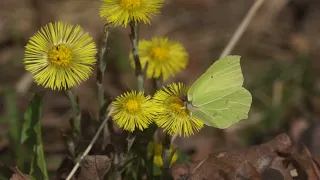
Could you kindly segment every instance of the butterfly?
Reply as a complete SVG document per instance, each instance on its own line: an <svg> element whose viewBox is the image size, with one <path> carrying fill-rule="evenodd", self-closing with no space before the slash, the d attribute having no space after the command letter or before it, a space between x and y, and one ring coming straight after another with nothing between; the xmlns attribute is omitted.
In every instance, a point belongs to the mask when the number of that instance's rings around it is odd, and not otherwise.
<svg viewBox="0 0 320 180"><path fill-rule="evenodd" d="M231 56L226 56L218 60L211 65L204 74L193 83L188 91L185 103L187 108L192 115L202 121L204 124L221 129L227 128L243 119L247 119L252 102L252 97L250 92L243 87L244 78L242 72L240 64L240 56L230 55Z"/></svg>

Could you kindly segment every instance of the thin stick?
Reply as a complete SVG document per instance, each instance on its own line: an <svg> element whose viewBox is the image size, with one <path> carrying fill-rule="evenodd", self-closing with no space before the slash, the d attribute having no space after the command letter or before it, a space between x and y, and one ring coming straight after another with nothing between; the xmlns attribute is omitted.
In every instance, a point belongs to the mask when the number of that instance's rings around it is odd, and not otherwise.
<svg viewBox="0 0 320 180"><path fill-rule="evenodd" d="M229 54L233 49L236 44L239 40L243 33L247 28L250 22L251 21L262 4L263 4L264 0L256 0L255 2L250 9L235 32L225 48L224 49L220 56L220 58L221 58ZM209 157L210 156L208 156L199 163L192 172L191 174L193 175L196 171Z"/></svg>
<svg viewBox="0 0 320 180"><path fill-rule="evenodd" d="M253 18L255 15L257 11L263 3L265 1L263 0L256 0L256 1L252 6L244 18L239 26L236 30L231 39L221 54L220 57L221 58L228 55L233 49L236 44L239 40L242 35L247 28L250 22Z"/></svg>
<svg viewBox="0 0 320 180"><path fill-rule="evenodd" d="M194 169L191 174L191 176L195 173L198 168L206 161L209 159L209 156L207 157L200 162Z"/></svg>
<svg viewBox="0 0 320 180"><path fill-rule="evenodd" d="M97 140L101 132L105 126L106 123L111 115L112 109L113 108L110 108L108 113L106 117L102 123L101 124L98 130L95 135L86 149L83 154L78 161L71 171L66 179L66 180L70 180L73 176L77 170L80 166L81 161L84 159L84 158L90 151Z"/></svg>

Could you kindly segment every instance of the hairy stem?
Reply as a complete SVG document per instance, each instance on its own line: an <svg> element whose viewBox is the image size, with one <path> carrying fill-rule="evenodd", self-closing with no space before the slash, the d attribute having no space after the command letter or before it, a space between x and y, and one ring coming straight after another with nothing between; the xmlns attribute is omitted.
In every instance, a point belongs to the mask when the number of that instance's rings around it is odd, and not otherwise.
<svg viewBox="0 0 320 180"><path fill-rule="evenodd" d="M130 36L132 47L132 52L135 65L135 71L137 79L137 90L140 91L144 91L144 75L140 60L138 47L139 43L139 24L134 22L132 22L130 23L131 31Z"/></svg>
<svg viewBox="0 0 320 180"><path fill-rule="evenodd" d="M99 107L100 113L99 117L99 121L101 121L103 120L105 115L105 111L106 107L105 108L104 83L103 85L104 79L104 74L106 67L106 62L105 58L109 50L108 43L108 38L110 34L111 29L110 24L105 24L103 31L104 31L104 36L102 41L101 48L99 55L98 63L97 76L97 83L98 93Z"/></svg>
<svg viewBox="0 0 320 180"><path fill-rule="evenodd" d="M69 88L67 91L66 89L66 94L71 104L72 111L73 113L73 117L71 121L73 133L77 134L81 134L81 112L80 107L78 102L77 97Z"/></svg>

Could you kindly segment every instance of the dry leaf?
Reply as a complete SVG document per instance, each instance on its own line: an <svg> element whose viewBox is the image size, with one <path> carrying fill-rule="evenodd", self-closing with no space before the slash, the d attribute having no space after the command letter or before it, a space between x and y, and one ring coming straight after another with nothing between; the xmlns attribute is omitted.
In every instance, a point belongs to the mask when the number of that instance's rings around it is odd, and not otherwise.
<svg viewBox="0 0 320 180"><path fill-rule="evenodd" d="M83 161L81 165L81 169L77 179L80 180L90 180L103 179L105 175L108 171L110 169L111 163L110 159L107 156L103 155L93 155L89 156L86 156Z"/></svg>
<svg viewBox="0 0 320 180"><path fill-rule="evenodd" d="M22 175L20 174L15 173L15 175L14 173L10 179L11 180L28 180L30 179L24 176L20 176Z"/></svg>
<svg viewBox="0 0 320 180"><path fill-rule="evenodd" d="M242 149L215 154L211 154L200 166L200 161L187 164L179 165L174 165L172 168L172 175L175 180L181 180L181 177L187 177L191 180L206 179L214 180L223 179L238 179L249 178L256 179L261 178L256 174L260 174L270 167L275 159L281 154L286 154L290 153L292 145L292 141L287 134L280 134L273 140L269 142L263 144L259 146L253 146L246 149ZM281 168L276 166L272 168ZM276 169L281 171L284 169Z"/></svg>

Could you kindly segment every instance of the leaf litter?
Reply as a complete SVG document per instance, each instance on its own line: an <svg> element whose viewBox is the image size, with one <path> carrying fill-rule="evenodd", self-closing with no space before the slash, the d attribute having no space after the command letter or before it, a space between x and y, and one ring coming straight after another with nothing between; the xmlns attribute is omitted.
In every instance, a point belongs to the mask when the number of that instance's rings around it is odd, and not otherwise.
<svg viewBox="0 0 320 180"><path fill-rule="evenodd" d="M312 157L306 148L301 152L295 151L292 140L287 134L283 133L278 135L272 140L257 146L253 146L243 149L232 150L228 151L211 154L205 159L202 161L173 165L171 172L174 179L177 180L223 180L249 180L291 180L318 179L317 173L319 170L319 163L315 159L320 159L317 157Z"/></svg>

